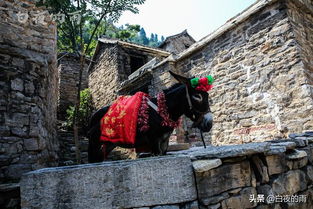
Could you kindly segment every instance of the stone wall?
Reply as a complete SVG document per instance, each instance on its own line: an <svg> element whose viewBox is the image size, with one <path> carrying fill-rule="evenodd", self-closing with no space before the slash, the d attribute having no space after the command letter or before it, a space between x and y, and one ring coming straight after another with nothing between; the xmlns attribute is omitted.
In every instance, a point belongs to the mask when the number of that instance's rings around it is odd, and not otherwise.
<svg viewBox="0 0 313 209"><path fill-rule="evenodd" d="M182 52L188 48L193 44L195 43L195 40L188 34L187 30L184 30L184 31L180 33L166 38L158 47L172 53L173 54L178 54Z"/></svg>
<svg viewBox="0 0 313 209"><path fill-rule="evenodd" d="M22 174L29 171L49 166L53 166L57 165L57 154L58 144L56 138L57 82L56 53L56 27L47 14L43 24L36 22L36 15L44 10L34 7L34 1L25 0L17 1L4 0L0 2L0 110L0 183L18 181ZM17 18L21 14L28 14L28 18L23 20ZM4 206L1 198L0 200L0 207Z"/></svg>
<svg viewBox="0 0 313 209"><path fill-rule="evenodd" d="M96 64L91 64L91 67L89 69L89 79L88 83L91 93L93 101L95 108L100 108L104 106L109 104L116 99L117 95L118 81L118 56L117 52L118 48L116 45L112 44L102 45L102 43L99 47L99 53L97 53L93 59Z"/></svg>
<svg viewBox="0 0 313 209"><path fill-rule="evenodd" d="M151 88L159 89L161 85L167 86L173 82L164 67L171 63L172 70L190 76L201 76L211 74L216 79L213 90L209 92L211 108L214 116L214 124L212 130L212 144L218 144L245 143L253 141L264 141L273 137L284 138L289 133L313 129L312 117L313 113L312 80L312 35L313 26L309 23L312 18L312 2L302 3L298 0L266 0L257 2L214 32L193 45L173 59L171 58L151 70L155 76Z"/></svg>
<svg viewBox="0 0 313 209"><path fill-rule="evenodd" d="M313 99L313 62L312 58L313 50L313 28L312 24L313 20L313 6L312 2L307 0L301 1L288 1L288 14L297 42L299 45L300 55L303 62L303 66L304 72L307 77L307 79L302 85L303 90L307 92ZM312 103L311 104L311 108L313 108Z"/></svg>
<svg viewBox="0 0 313 209"><path fill-rule="evenodd" d="M107 39L99 39L96 51L92 63L89 67L89 86L95 107L100 108L113 102L120 93L119 91L123 82L127 80L130 76L139 72L138 69L155 57L160 60L169 55L169 53L163 50L117 40ZM129 91L122 93L131 94L133 89L132 87ZM137 86L138 90L143 86Z"/></svg>
<svg viewBox="0 0 313 209"><path fill-rule="evenodd" d="M59 91L58 104L58 119L66 119L66 111L69 106L74 106L77 96L77 89L79 78L80 63L79 56L69 53L60 53L58 60L59 84L58 93ZM88 75L87 71L88 63L86 63L82 76L81 91L88 87Z"/></svg>
<svg viewBox="0 0 313 209"><path fill-rule="evenodd" d="M194 148L189 150L169 153L169 156L141 159L130 161L108 162L67 167L41 169L27 174L21 180L21 205L23 209L40 208L97 208L170 209L232 209L255 208L259 209L282 208L290 209L295 208L311 209L313 204L313 132L308 132L301 134L291 134L287 140L274 140L270 142L250 143L242 145L236 145L202 148Z"/></svg>

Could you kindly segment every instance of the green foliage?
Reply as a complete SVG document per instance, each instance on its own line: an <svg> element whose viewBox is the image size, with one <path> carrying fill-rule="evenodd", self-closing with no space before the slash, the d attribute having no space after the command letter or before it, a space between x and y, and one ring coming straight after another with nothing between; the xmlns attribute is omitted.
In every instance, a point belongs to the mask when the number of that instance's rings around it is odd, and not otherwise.
<svg viewBox="0 0 313 209"><path fill-rule="evenodd" d="M147 38L145 30L138 25L134 25L126 24L119 27L117 27L112 23L108 23L107 27L106 34L103 34L107 37L116 38L125 41L141 44L149 46L156 47L163 41L159 40L158 39L158 35L152 32L150 38ZM162 37L164 41L164 36L162 36Z"/></svg>
<svg viewBox="0 0 313 209"><path fill-rule="evenodd" d="M88 126L89 120L93 110L91 103L91 94L89 89L88 88L83 90L80 93L80 107L78 111L77 120L79 128L80 127L84 130L86 130ZM68 128L72 128L73 126L73 120L75 107L74 106L70 106L66 111L67 112L66 125Z"/></svg>
<svg viewBox="0 0 313 209"><path fill-rule="evenodd" d="M145 32L144 28L141 28L139 34L139 39L140 43L144 45L148 45L149 44L149 40L146 36L146 32Z"/></svg>
<svg viewBox="0 0 313 209"><path fill-rule="evenodd" d="M92 49L87 51L87 55L92 55L97 40L102 34L106 34L108 23L116 23L119 19L123 12L128 11L135 13L139 12L137 6L143 4L146 0L46 0L38 3L38 6L46 6L51 14L59 15L64 14L65 16L64 22L59 21L57 29L58 37L58 51L76 52L80 52L88 46ZM81 22L73 21L70 14L79 11L81 18ZM121 36L130 36L132 35L122 32ZM92 36L93 32L95 36Z"/></svg>
<svg viewBox="0 0 313 209"><path fill-rule="evenodd" d="M118 39L126 41L130 41L131 42L137 35L140 30L140 25L134 25L126 24L125 26L117 27L112 24L108 27L106 36L114 38L118 38Z"/></svg>

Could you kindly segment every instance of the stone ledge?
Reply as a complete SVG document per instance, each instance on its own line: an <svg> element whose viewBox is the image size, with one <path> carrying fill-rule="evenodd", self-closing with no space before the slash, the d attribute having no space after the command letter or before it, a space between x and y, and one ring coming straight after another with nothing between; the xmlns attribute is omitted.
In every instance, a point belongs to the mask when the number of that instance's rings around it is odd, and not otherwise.
<svg viewBox="0 0 313 209"><path fill-rule="evenodd" d="M195 182L191 162L188 157L168 157L161 157L128 161L110 162L63 167L42 169L28 173L22 177L21 184L21 204L22 208L74 208L78 209L93 208L129 208L155 205L172 204L183 202L194 201L197 197L195 186Z"/></svg>
<svg viewBox="0 0 313 209"><path fill-rule="evenodd" d="M263 142L250 143L237 145L211 146L207 146L207 148L199 147L194 147L187 150L180 151L174 152L168 152L169 155L175 155L188 156L192 161L204 159L225 158L241 157L243 156L257 154L262 153L266 155L276 155L284 153L288 150L293 150L298 147L302 148L308 146L311 142L307 139L310 139L310 136L306 136L301 139L285 139L275 140Z"/></svg>
<svg viewBox="0 0 313 209"><path fill-rule="evenodd" d="M216 146L218 147L212 146L208 146L206 149L201 147L195 147L185 151L173 152L169 152L170 155L180 155L189 156L191 160L197 160L215 158L221 158L236 157L250 155L259 153L263 153L269 151L271 147L271 143L267 142L262 142L260 143L251 143L238 145L234 145Z"/></svg>

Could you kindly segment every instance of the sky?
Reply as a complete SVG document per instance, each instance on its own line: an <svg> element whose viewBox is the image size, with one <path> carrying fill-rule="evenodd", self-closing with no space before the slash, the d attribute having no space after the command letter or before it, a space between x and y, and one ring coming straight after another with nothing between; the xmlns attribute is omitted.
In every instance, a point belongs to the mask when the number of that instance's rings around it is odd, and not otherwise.
<svg viewBox="0 0 313 209"><path fill-rule="evenodd" d="M144 4L139 6L139 14L133 14L130 12L125 12L121 17L117 25L123 25L127 23L132 24L138 24L145 29L148 38L152 32L161 36L167 37L181 32L186 29L188 32L196 41L206 36L224 24L228 20L241 12L255 2L255 0L147 0Z"/></svg>

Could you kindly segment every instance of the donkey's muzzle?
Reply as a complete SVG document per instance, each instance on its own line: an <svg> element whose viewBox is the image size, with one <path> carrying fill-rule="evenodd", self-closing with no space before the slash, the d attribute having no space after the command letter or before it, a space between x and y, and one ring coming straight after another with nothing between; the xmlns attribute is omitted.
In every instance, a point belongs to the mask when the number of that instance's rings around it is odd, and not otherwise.
<svg viewBox="0 0 313 209"><path fill-rule="evenodd" d="M202 121L199 125L198 128L204 132L209 132L211 130L213 123L213 117L212 113L208 112L210 113L206 113L203 117Z"/></svg>

